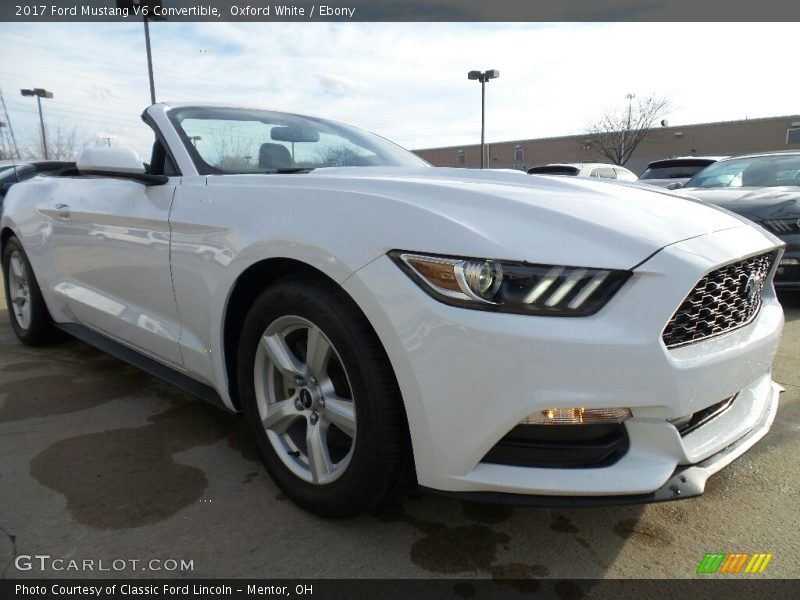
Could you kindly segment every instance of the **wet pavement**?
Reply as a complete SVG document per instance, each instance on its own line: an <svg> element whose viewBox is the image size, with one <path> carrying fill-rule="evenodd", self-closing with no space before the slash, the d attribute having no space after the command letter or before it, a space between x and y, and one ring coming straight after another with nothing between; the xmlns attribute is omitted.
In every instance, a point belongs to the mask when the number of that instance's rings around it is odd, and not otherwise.
<svg viewBox="0 0 800 600"><path fill-rule="evenodd" d="M15 339L4 309L0 318L0 577L114 576L348 578L466 577L527 579L531 590L541 578L691 577L706 552L769 552L775 554L763 577L800 578L800 516L800 296L784 296L787 324L775 367L775 378L786 388L773 429L754 449L711 479L702 498L648 506L561 509L509 507L456 501L410 489L381 513L345 521L328 521L303 512L284 497L263 470L243 420L212 407L78 341L67 341L45 348L27 348ZM14 565L14 555L46 555L68 559L192 560L192 572L142 571L140 566L115 572L18 571Z"/></svg>

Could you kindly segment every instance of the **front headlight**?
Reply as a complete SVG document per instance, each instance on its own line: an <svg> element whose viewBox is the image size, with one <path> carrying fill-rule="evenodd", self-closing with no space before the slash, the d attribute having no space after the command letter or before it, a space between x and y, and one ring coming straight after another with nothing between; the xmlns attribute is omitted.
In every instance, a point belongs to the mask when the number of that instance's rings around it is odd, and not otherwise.
<svg viewBox="0 0 800 600"><path fill-rule="evenodd" d="M466 308L510 313L558 316L584 316L593 314L603 307L630 276L630 271L608 270L593 268L540 265L507 261L422 255L401 251L391 251L388 255L428 294L445 303Z"/></svg>

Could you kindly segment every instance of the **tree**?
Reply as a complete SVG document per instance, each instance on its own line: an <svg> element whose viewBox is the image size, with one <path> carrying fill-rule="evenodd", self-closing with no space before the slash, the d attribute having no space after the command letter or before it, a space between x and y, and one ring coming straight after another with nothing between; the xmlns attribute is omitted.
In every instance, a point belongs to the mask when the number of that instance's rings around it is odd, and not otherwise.
<svg viewBox="0 0 800 600"><path fill-rule="evenodd" d="M364 158L356 149L345 144L335 146L330 146L317 150L316 154L318 163L327 166L350 166L363 165Z"/></svg>
<svg viewBox="0 0 800 600"><path fill-rule="evenodd" d="M12 158L13 148L7 142L4 136L0 136L0 160L6 160Z"/></svg>
<svg viewBox="0 0 800 600"><path fill-rule="evenodd" d="M252 138L244 135L240 128L226 124L220 134L215 135L211 132L204 134L210 139L214 138L212 145L218 154L218 158L215 166L225 171L237 173L253 171L258 163L253 163L253 154L257 155ZM198 141L202 140L202 136Z"/></svg>
<svg viewBox="0 0 800 600"><path fill-rule="evenodd" d="M14 155L14 148L11 136L7 124L0 120L0 160L6 160L12 158Z"/></svg>
<svg viewBox="0 0 800 600"><path fill-rule="evenodd" d="M645 141L654 125L671 110L671 103L667 98L653 94L639 99L632 94L627 94L628 103L627 107L608 110L596 121L587 127L586 132L591 148L615 164L624 165L630 158L638 146Z"/></svg>
<svg viewBox="0 0 800 600"><path fill-rule="evenodd" d="M87 135L76 126L69 127L60 123L54 127L45 125L45 135L47 143L47 155L50 160L74 160L77 156L87 145ZM26 159L43 158L44 154L42 146L41 131L37 128L20 147L20 155Z"/></svg>

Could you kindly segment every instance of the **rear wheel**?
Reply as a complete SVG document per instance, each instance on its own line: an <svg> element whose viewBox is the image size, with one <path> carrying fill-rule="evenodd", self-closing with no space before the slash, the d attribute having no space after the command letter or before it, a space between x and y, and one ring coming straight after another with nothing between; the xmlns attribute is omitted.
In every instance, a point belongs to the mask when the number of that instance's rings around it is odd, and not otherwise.
<svg viewBox="0 0 800 600"><path fill-rule="evenodd" d="M239 349L239 383L242 408L256 436L263 461L281 490L303 508L326 517L347 517L372 509L386 500L406 475L409 458L407 428L398 387L382 347L362 314L343 293L328 283L306 278L284 280L264 291L248 312Z"/></svg>
<svg viewBox="0 0 800 600"><path fill-rule="evenodd" d="M6 299L10 322L15 334L23 343L33 346L43 345L52 341L58 337L57 332L45 304L37 281L29 261L17 237L11 237L5 244L2 259Z"/></svg>

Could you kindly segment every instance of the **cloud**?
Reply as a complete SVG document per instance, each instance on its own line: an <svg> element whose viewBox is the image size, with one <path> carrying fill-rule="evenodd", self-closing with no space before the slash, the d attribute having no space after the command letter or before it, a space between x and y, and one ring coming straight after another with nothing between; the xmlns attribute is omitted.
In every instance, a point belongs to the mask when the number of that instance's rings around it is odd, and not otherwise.
<svg viewBox="0 0 800 600"><path fill-rule="evenodd" d="M672 125L797 113L800 79L788 76L787 58L795 54L796 23L648 23L572 24L526 23L165 23L151 24L156 89L159 99L211 101L311 114L350 122L412 148L476 143L480 130L480 86L465 76L470 69L499 68L501 77L487 84L487 138L488 142L579 133L603 109L622 105L628 92L644 94L652 91L670 97L675 108L668 118ZM36 86L54 90L55 98L42 102L48 122L80 123L90 137L99 132L113 132L119 140L147 154L152 136L138 117L150 101L141 24L63 24L21 23L0 25L0 47L3 53L0 77L13 124L19 136L39 127L35 101L19 96L18 88ZM774 82L765 94L764 82Z"/></svg>
<svg viewBox="0 0 800 600"><path fill-rule="evenodd" d="M325 93L337 96L344 96L353 95L357 93L366 93L369 89L369 85L361 82L354 81L345 77L325 74L317 74L316 77L324 94Z"/></svg>

